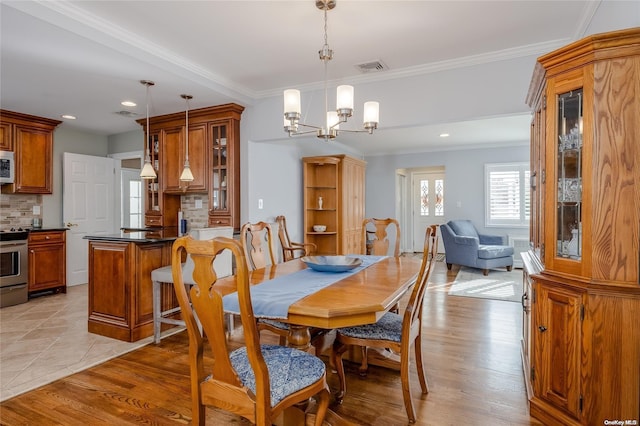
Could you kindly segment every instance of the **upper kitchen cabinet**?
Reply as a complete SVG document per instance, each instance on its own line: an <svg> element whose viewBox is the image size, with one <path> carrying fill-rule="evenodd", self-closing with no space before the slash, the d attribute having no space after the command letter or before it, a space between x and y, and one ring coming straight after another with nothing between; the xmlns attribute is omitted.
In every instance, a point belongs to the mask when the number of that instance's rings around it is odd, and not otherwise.
<svg viewBox="0 0 640 426"><path fill-rule="evenodd" d="M183 170L187 143L186 122L186 112L150 117L149 123L151 138L149 142L153 165L158 175L157 179L149 180L146 185L146 206L145 225L150 226L173 226L177 221L177 214L180 204L180 195L191 193L205 193L209 195L209 222L210 226L221 225L232 225L239 230L239 123L244 107L234 104L226 104L218 106L190 110L188 128L188 152L190 167L194 178L193 182L181 182L179 178ZM137 120L146 133L146 118Z"/></svg>
<svg viewBox="0 0 640 426"><path fill-rule="evenodd" d="M209 132L211 143L208 155L210 164L211 188L209 195L209 226L232 226L236 232L240 229L240 204L239 189L240 185L239 174L240 163L239 146L239 119L230 118L212 123L209 127Z"/></svg>
<svg viewBox="0 0 640 426"><path fill-rule="evenodd" d="M14 112L4 110L0 110L0 128L1 150L13 150L15 158L15 183L3 186L3 192L13 193L52 194L52 181L53 131L62 121L53 120Z"/></svg>

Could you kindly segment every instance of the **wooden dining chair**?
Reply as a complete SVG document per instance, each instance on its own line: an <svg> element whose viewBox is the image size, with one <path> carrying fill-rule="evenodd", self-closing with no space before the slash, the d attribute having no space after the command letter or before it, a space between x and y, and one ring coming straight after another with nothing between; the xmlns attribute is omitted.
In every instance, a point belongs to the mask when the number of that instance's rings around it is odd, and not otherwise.
<svg viewBox="0 0 640 426"><path fill-rule="evenodd" d="M318 403L315 425L321 426L329 405L329 390L326 380L326 370L324 362L316 356L288 347L276 345L261 345L251 302L247 263L242 246L233 239L222 237L204 241L187 236L176 239L172 251L172 269L174 286L187 328L189 339L189 358L193 424L205 426L206 406L213 406L239 415L260 426L272 425L277 416L285 409L315 396ZM244 334L245 346L230 352L225 334L222 285L228 286L225 291L237 291ZM212 265L215 257L225 250L229 250L236 261L237 272L233 279L227 279L220 285ZM188 295L183 282L182 257L184 251L190 255L194 263L193 277L195 282ZM203 358L205 335L213 352L214 363L209 363L211 370L207 372ZM204 329L200 333L194 312Z"/></svg>
<svg viewBox="0 0 640 426"><path fill-rule="evenodd" d="M278 225L278 234L282 249L283 260L286 261L313 254L317 249L316 245L312 243L303 243L291 241L288 233L285 216L281 215L276 217L276 222Z"/></svg>
<svg viewBox="0 0 640 426"><path fill-rule="evenodd" d="M406 308L402 315L391 312L386 313L377 323L337 329L333 350L333 361L339 377L340 389L336 397L337 401L341 402L346 392L346 384L344 368L342 357L350 345L354 345L384 349L390 349L400 355L400 371L404 404L410 422L414 423L416 418L409 380L410 348L414 346L417 372L423 394L428 394L428 387L422 357L421 337L422 333L422 311L424 298L429 280L435 261L435 256L437 252L437 224L427 227L425 238L424 251L420 269ZM366 355L364 360L364 367L360 367L360 374L367 374Z"/></svg>
<svg viewBox="0 0 640 426"><path fill-rule="evenodd" d="M400 226L397 220L392 218L381 219L371 218L365 218L362 223L363 235L362 241L364 245L363 249L363 253L374 255L390 255L396 257L400 257ZM389 248L392 241L391 237L395 237L394 248L393 252L389 252Z"/></svg>
<svg viewBox="0 0 640 426"><path fill-rule="evenodd" d="M251 271L265 267L267 264L267 253L269 257L270 264L276 265L276 258L273 248L272 227L267 223L262 221L253 224L248 222L242 226L240 239L247 262L247 267ZM265 319L257 319L257 323L258 331L267 330L279 336L279 344L285 346L289 332L288 324L280 321Z"/></svg>
<svg viewBox="0 0 640 426"><path fill-rule="evenodd" d="M276 264L276 259L273 246L272 229L268 223L261 221L256 223L247 222L241 227L240 238L244 253L248 263L249 270L261 269L267 265L267 254L270 264Z"/></svg>

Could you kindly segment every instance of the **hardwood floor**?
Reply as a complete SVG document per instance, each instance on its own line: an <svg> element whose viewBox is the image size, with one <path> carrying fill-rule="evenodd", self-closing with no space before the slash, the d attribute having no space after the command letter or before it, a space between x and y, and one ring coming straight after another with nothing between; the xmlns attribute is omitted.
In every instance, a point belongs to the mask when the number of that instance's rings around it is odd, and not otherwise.
<svg viewBox="0 0 640 426"><path fill-rule="evenodd" d="M416 374L412 372L412 383L419 425L541 425L529 417L520 357L521 307L519 303L451 296L447 296L447 290L457 271L448 272L444 263L439 261L434 272L425 304L422 344L430 390L429 395L421 395ZM0 424L5 425L122 425L146 424L163 425L189 424L191 415L186 331L166 338L158 345L151 344L87 370L72 375L35 390L3 402L0 406ZM372 365L366 379L357 375L357 365L346 363L348 380L346 396L342 405L331 407L342 416L362 425L407 425L398 373ZM207 424L250 424L244 420L221 411L207 409ZM337 376L330 371L328 378L331 388L337 390ZM276 342L276 338L264 333L265 341ZM241 344L241 336L233 336L234 344Z"/></svg>

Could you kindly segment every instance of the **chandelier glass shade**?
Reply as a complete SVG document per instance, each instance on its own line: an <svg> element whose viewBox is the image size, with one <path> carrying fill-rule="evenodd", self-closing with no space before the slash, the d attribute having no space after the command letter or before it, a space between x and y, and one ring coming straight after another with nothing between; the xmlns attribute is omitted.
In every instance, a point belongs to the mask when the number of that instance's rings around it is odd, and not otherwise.
<svg viewBox="0 0 640 426"><path fill-rule="evenodd" d="M150 151L150 143L149 136L150 132L149 123L149 87L155 84L153 81L145 80L141 80L140 83L146 86L146 135L144 135L144 143L145 159L143 167L140 173L140 177L143 179L155 179L157 175L151 162Z"/></svg>
<svg viewBox="0 0 640 426"><path fill-rule="evenodd" d="M324 66L324 91L326 118L324 123L320 126L308 124L301 122L301 108L300 91L296 89L285 89L284 94L284 130L291 136L306 134L315 132L317 137L327 140L333 139L337 136L339 131L354 132L367 132L371 135L379 123L379 103L375 101L365 102L363 113L363 130L343 130L339 128L340 123L345 123L353 115L354 107L354 87L349 85L339 85L336 90L336 110L329 110L328 106L327 73L328 62L332 59L333 52L329 47L327 40L327 12L335 7L336 0L316 0L316 7L324 12L324 44L318 55ZM311 129L301 131L301 127Z"/></svg>
<svg viewBox="0 0 640 426"><path fill-rule="evenodd" d="M180 182L192 182L194 179L189 163L189 127L189 100L192 99L192 96L184 94L180 95L186 102L186 114L185 137L185 158L184 167L180 177Z"/></svg>

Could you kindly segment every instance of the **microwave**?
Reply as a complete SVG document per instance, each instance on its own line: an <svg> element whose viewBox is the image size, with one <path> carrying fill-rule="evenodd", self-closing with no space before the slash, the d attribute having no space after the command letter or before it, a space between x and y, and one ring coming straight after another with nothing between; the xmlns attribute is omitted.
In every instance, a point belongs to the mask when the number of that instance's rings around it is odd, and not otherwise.
<svg viewBox="0 0 640 426"><path fill-rule="evenodd" d="M8 184L14 183L15 164L14 157L14 153L11 151L0 151L0 184L10 183Z"/></svg>

